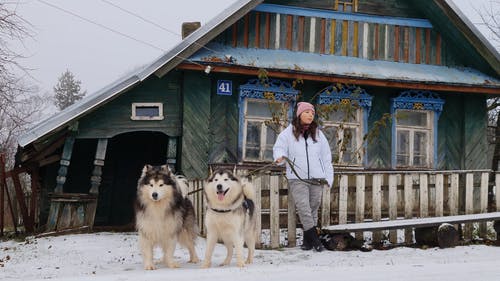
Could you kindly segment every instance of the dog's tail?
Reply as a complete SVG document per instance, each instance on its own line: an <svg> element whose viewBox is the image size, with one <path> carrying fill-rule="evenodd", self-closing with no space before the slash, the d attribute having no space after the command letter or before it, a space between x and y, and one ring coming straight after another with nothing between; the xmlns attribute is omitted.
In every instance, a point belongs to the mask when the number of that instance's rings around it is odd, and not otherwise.
<svg viewBox="0 0 500 281"><path fill-rule="evenodd" d="M189 190L189 184L185 176L181 175L175 175L174 177L177 184L180 190L182 195L184 198L187 197Z"/></svg>
<svg viewBox="0 0 500 281"><path fill-rule="evenodd" d="M245 177L243 179L242 177L241 184L242 184L243 192L246 198L252 200L254 203L255 201L256 195L255 188L253 184L250 180Z"/></svg>

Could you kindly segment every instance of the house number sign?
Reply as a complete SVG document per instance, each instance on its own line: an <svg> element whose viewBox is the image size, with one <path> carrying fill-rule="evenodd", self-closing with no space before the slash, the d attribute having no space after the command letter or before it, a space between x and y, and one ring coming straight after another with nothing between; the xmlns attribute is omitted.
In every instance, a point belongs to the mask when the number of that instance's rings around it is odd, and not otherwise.
<svg viewBox="0 0 500 281"><path fill-rule="evenodd" d="M232 95L232 81L228 80L218 80L217 83L217 94L220 95Z"/></svg>

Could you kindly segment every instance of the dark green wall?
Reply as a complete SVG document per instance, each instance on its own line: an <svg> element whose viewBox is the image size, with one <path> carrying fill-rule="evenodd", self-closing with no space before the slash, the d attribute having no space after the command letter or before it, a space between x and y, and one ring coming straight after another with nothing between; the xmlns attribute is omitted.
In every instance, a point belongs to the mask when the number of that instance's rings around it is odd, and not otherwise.
<svg viewBox="0 0 500 281"><path fill-rule="evenodd" d="M157 131L162 132L170 136L181 136L181 109L179 75L174 72L160 79L154 75L137 86L122 94L117 98L80 119L79 122L77 138L109 138L121 133L136 131ZM131 120L131 105L135 102L163 102L163 108L164 120L153 121L135 120Z"/></svg>

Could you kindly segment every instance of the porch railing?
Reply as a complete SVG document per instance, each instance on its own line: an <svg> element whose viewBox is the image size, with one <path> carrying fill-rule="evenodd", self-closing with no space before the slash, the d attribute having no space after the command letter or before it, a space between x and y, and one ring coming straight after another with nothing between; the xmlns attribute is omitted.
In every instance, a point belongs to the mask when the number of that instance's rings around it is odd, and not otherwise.
<svg viewBox="0 0 500 281"><path fill-rule="evenodd" d="M405 218L427 217L481 213L500 210L500 196L493 196L500 193L500 173L494 173L489 170L447 170L443 171L336 171L333 187L329 189L325 188L319 214L320 225L351 223L367 221L395 220ZM260 215L258 215L258 230L268 229L270 234L270 248L278 248L282 239L280 229L286 229L287 241L286 245L292 247L296 245L296 231L298 223L293 198L289 196L285 177L280 173L270 173L252 177L257 196L256 205L260 207ZM205 214L205 204L202 191L190 195L195 207L201 234L205 233L203 218ZM472 223L464 225L463 232L464 239L471 239L474 227ZM404 243L412 243L414 239L412 229L404 229ZM203 188L204 182L200 180L191 180L190 187L193 191ZM478 223L477 234L482 238L486 237L486 223ZM389 230L388 234L390 243L397 243L397 230ZM374 231L372 235L372 242L382 241L383 231ZM238 174L245 174L246 170L237 170ZM356 233L357 238L361 238L364 233ZM261 242L259 234L258 242Z"/></svg>

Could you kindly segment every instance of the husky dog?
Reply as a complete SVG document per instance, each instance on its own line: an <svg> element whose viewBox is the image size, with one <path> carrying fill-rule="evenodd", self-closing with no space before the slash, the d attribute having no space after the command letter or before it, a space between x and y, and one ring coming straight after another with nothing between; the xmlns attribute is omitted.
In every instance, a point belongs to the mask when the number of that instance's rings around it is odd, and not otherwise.
<svg viewBox="0 0 500 281"><path fill-rule="evenodd" d="M195 240L197 236L194 209L190 200L186 197L187 193L187 182L184 177L173 175L166 165L160 166L145 165L138 181L137 192L137 198L135 206L136 216L136 226L139 236L139 245L143 259L144 269L149 270L154 270L155 266L153 260L153 250L155 246L160 246L163 251L163 261L166 266L170 268L178 268L180 264L174 261L174 252L176 247L177 241L189 250L190 258L189 262L196 263L199 261L195 251Z"/></svg>
<svg viewBox="0 0 500 281"><path fill-rule="evenodd" d="M247 265L252 263L255 248L256 236L256 226L255 193L253 185L245 179L240 179L230 172L225 170L218 170L208 178L204 188L204 193L207 204L207 208L205 220L207 235L205 258L202 267L207 268L211 266L211 259L214 248L218 240L222 240L227 249L227 255L221 266L230 264L233 253L233 247L236 249L237 267L243 267L245 263L243 259L243 247L245 242L248 249Z"/></svg>

